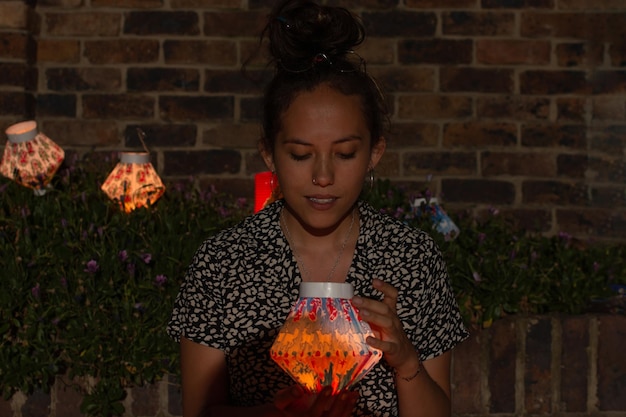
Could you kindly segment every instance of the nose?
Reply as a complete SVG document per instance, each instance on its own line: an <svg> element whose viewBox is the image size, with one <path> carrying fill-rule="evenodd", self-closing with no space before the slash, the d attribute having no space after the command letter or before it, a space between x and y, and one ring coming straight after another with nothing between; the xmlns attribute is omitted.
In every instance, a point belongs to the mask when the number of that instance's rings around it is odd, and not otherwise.
<svg viewBox="0 0 626 417"><path fill-rule="evenodd" d="M331 158L325 157L319 157L315 162L313 172L313 176L312 180L314 184L320 186L325 187L334 184L334 169Z"/></svg>

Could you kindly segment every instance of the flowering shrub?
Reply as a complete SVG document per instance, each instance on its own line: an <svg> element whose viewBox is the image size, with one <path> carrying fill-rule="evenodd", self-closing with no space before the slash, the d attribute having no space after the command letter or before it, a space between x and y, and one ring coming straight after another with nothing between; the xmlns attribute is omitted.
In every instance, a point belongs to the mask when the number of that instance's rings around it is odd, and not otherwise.
<svg viewBox="0 0 626 417"><path fill-rule="evenodd" d="M564 231L553 237L548 237L517 228L494 208L486 219L480 220L463 213L456 214L454 221L462 232L453 240L432 230L431 212L427 210L415 210L409 203L414 200L400 188L392 187L388 181L379 181L374 192L365 196L370 202L381 210L414 226L430 232L440 247L447 263L452 284L466 322L473 326L488 327L494 320L510 314L539 314L556 312L572 314L579 314L592 311L613 312L622 312L626 301L623 290L626 283L626 243L612 245L578 241ZM430 198L429 191L418 197Z"/></svg>
<svg viewBox="0 0 626 417"><path fill-rule="evenodd" d="M113 166L97 167L96 161L87 160L63 168L57 175L53 189L38 198L33 192L7 180L0 181L0 270L2 286L0 294L0 387L6 398L18 389L27 393L39 388L48 389L56 375L67 373L70 379L91 376L96 383L87 392L81 408L85 414L101 416L123 414L124 387L154 381L166 373L177 371L178 347L164 332L180 281L193 254L204 238L243 217L249 210L244 201L232 201L211 190L205 193L193 188L193 183L169 184L167 193L153 206L126 214L98 188Z"/></svg>
<svg viewBox="0 0 626 417"><path fill-rule="evenodd" d="M0 388L6 398L18 390L29 393L36 389L49 389L57 375L67 375L72 382L91 377L92 385L77 384L77 388L84 390L83 413L95 416L123 415L124 388L153 382L168 373L178 374L178 346L164 333L173 302L188 264L203 239L251 213L251 205L241 200L235 201L213 190L202 191L191 182L167 184L167 192L155 205L126 214L106 197L99 187L114 165L87 159L82 161L66 162L55 178L52 189L43 196L35 196L32 191L4 179L0 179L0 275L2 286L0 293ZM495 214L482 223L465 215L453 218L462 231L455 240L447 240L432 229L428 214L416 215L406 194L383 180L364 196L376 207L417 227L429 230L440 246L447 261L460 306L469 325L484 326L507 314L552 312L577 313L588 311L593 300L609 298L611 284L626 284L626 250L624 245L581 247L568 235L546 238L517 231Z"/></svg>

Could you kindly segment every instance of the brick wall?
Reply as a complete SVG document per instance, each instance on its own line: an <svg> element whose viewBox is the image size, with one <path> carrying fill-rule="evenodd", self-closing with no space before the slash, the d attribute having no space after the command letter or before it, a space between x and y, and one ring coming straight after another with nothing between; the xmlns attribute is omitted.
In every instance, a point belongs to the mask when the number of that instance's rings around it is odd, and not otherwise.
<svg viewBox="0 0 626 417"><path fill-rule="evenodd" d="M473 332L472 336L454 351L453 364L453 408L456 417L496 416L501 417L525 416L594 417L621 417L626 415L626 355L622 354L626 335L626 317L610 315L589 316L544 316L504 319L495 322L492 328ZM18 393L8 401L0 399L0 417L80 417L80 395L60 377L51 393L38 392L28 397ZM169 417L182 415L180 387L176 379L170 377L158 383L144 387L128 389L125 401L126 417L145 417L152 416Z"/></svg>
<svg viewBox="0 0 626 417"><path fill-rule="evenodd" d="M431 189L442 194L448 210L472 209L477 213L493 205L517 217L523 225L549 233L564 231L583 237L626 240L626 3L622 0L328 0L360 12L371 38L360 52L389 95L395 126L377 176L408 184L413 192L423 189L426 176L432 173ZM256 152L259 83L244 79L238 69L257 44L257 36L272 0L2 0L0 8L0 128L28 117L36 117L43 131L70 152L139 150L134 128L139 125L148 133L148 144L160 175L171 178L195 175L237 195L252 196L254 173L265 169Z"/></svg>

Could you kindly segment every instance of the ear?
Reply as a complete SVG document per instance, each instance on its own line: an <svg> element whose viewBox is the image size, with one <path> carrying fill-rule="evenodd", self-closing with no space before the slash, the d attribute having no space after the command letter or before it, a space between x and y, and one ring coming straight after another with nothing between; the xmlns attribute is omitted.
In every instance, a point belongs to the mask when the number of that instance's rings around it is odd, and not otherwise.
<svg viewBox="0 0 626 417"><path fill-rule="evenodd" d="M258 148L259 152L265 163L267 167L271 172L276 172L273 159L273 155L267 151L263 145L263 141L261 139L258 144Z"/></svg>
<svg viewBox="0 0 626 417"><path fill-rule="evenodd" d="M386 142L385 137L381 136L378 142L374 146L371 151L369 169L374 169L380 160L383 155L386 148Z"/></svg>

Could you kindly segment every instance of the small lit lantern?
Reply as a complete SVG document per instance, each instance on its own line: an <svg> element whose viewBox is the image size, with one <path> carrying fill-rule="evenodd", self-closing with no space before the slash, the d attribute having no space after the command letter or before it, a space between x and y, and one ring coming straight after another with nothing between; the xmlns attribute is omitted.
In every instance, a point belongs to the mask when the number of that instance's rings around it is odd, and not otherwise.
<svg viewBox="0 0 626 417"><path fill-rule="evenodd" d="M255 200L254 211L255 213L259 211L274 200L275 196L277 179L275 173L268 171L255 174Z"/></svg>
<svg viewBox="0 0 626 417"><path fill-rule="evenodd" d="M120 156L120 161L110 174L104 183L101 188L111 199L119 201L125 212L129 213L137 208L154 204L165 192L165 188L161 180L150 161L150 156L148 152L123 152Z"/></svg>
<svg viewBox="0 0 626 417"><path fill-rule="evenodd" d="M6 129L8 140L0 164L0 173L22 185L33 189L37 195L43 195L54 175L64 160L65 154L62 148L60 147L44 134L38 131L36 121L25 121L13 125Z"/></svg>
<svg viewBox="0 0 626 417"><path fill-rule="evenodd" d="M299 298L291 310L270 351L271 358L298 383L307 390L314 393L320 392L325 386L331 386L334 394L351 387L360 380L382 358L382 352L368 345L365 339L373 334L368 324L361 320L351 301L353 294L352 284L347 283L307 282L301 283Z"/></svg>
<svg viewBox="0 0 626 417"><path fill-rule="evenodd" d="M413 209L418 216L425 214L429 216L431 220L433 229L444 235L446 241L457 239L456 238L460 234L460 230L439 203L437 198L433 197L431 198L418 198L413 203Z"/></svg>

